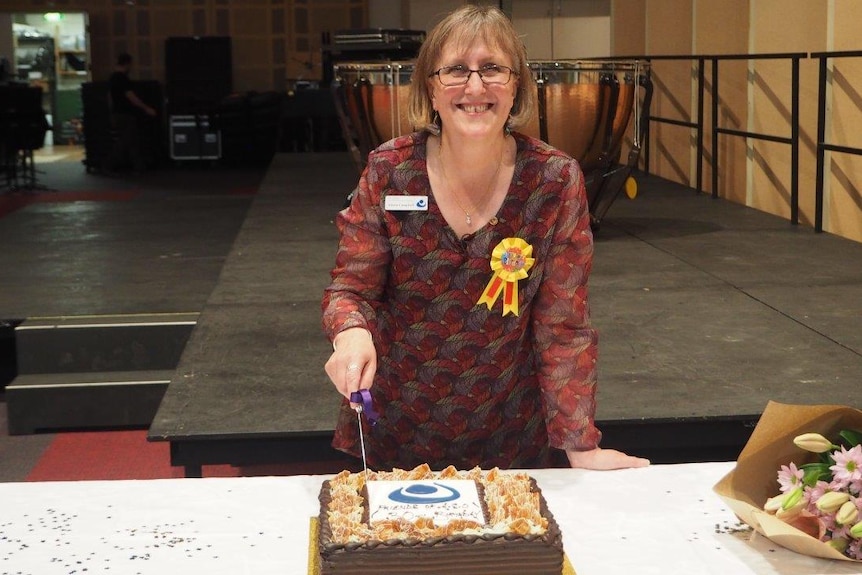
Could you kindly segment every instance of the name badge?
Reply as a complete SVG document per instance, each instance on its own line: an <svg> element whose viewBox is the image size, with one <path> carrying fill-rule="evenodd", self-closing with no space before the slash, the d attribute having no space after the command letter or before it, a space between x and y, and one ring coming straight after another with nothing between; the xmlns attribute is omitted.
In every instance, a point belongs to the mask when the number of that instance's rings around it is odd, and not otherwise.
<svg viewBox="0 0 862 575"><path fill-rule="evenodd" d="M422 195L387 195L384 200L384 206L387 211L428 211L428 196Z"/></svg>

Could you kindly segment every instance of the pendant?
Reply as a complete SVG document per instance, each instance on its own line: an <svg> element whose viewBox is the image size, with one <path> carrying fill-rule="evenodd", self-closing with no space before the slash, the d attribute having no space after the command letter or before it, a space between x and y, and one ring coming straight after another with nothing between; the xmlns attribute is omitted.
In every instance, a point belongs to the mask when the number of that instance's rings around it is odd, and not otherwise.
<svg viewBox="0 0 862 575"><path fill-rule="evenodd" d="M465 219L466 223L468 226L472 225L472 219L470 215L471 214L466 214L466 218Z"/></svg>

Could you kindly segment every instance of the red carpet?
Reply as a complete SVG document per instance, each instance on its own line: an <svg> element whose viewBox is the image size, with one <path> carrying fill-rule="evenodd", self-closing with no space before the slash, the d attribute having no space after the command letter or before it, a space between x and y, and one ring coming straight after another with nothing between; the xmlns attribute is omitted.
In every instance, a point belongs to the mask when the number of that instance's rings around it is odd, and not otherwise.
<svg viewBox="0 0 862 575"><path fill-rule="evenodd" d="M27 481L81 480L150 479L177 478L184 476L183 468L170 466L169 444L165 442L147 442L147 430L111 431L59 433L27 477ZM205 476L240 476L240 470L227 466L207 466L204 472Z"/></svg>
<svg viewBox="0 0 862 575"><path fill-rule="evenodd" d="M85 201L128 201L134 199L140 192L136 190L119 191L87 191L23 193L4 195L0 196L0 218L30 204L39 203L55 203Z"/></svg>
<svg viewBox="0 0 862 575"><path fill-rule="evenodd" d="M126 431L106 431L58 433L27 477L27 481L125 480L135 480L181 478L185 476L183 468L170 466L169 442L148 442L146 429ZM346 461L315 461L311 460L292 464L277 464L236 467L228 465L207 465L203 467L203 477L269 476L337 473L350 463Z"/></svg>

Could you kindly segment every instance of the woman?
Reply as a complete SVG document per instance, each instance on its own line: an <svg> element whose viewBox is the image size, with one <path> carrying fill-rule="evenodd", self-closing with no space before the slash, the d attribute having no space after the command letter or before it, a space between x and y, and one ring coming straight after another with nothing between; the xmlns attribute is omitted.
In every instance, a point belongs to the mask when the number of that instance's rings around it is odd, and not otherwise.
<svg viewBox="0 0 862 575"><path fill-rule="evenodd" d="M582 173L575 160L541 142L511 131L528 120L534 109L534 88L523 45L505 14L492 6L464 6L448 16L430 32L417 57L411 87L410 120L425 130L390 141L372 152L350 205L336 219L342 237L331 282L323 298L324 327L335 348L324 368L344 399L333 445L355 455L360 452L356 416L347 400L358 389L368 389L381 416L375 427L364 426L369 465L374 468L411 467L425 462L432 466L525 468L551 465L551 447L565 451L571 466L604 469L647 465L649 461L598 447L601 434L594 426L597 337L589 322L586 284L592 257L592 241Z"/></svg>

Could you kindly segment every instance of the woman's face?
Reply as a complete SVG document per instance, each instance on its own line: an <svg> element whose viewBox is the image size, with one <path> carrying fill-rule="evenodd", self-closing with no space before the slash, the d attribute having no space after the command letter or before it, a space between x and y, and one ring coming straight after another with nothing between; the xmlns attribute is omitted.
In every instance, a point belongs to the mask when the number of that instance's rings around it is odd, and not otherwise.
<svg viewBox="0 0 862 575"><path fill-rule="evenodd" d="M514 99L517 88L517 77L513 74L507 84L485 84L477 73L471 73L466 84L458 86L444 86L437 75L430 78L433 109L439 114L446 134L468 138L479 138L503 134L504 126L514 103ZM456 46L448 45L442 52L437 68L459 65L474 70L481 69L490 64L494 64L511 68L514 63L502 52L489 49L484 42L479 41L465 50L458 51Z"/></svg>

